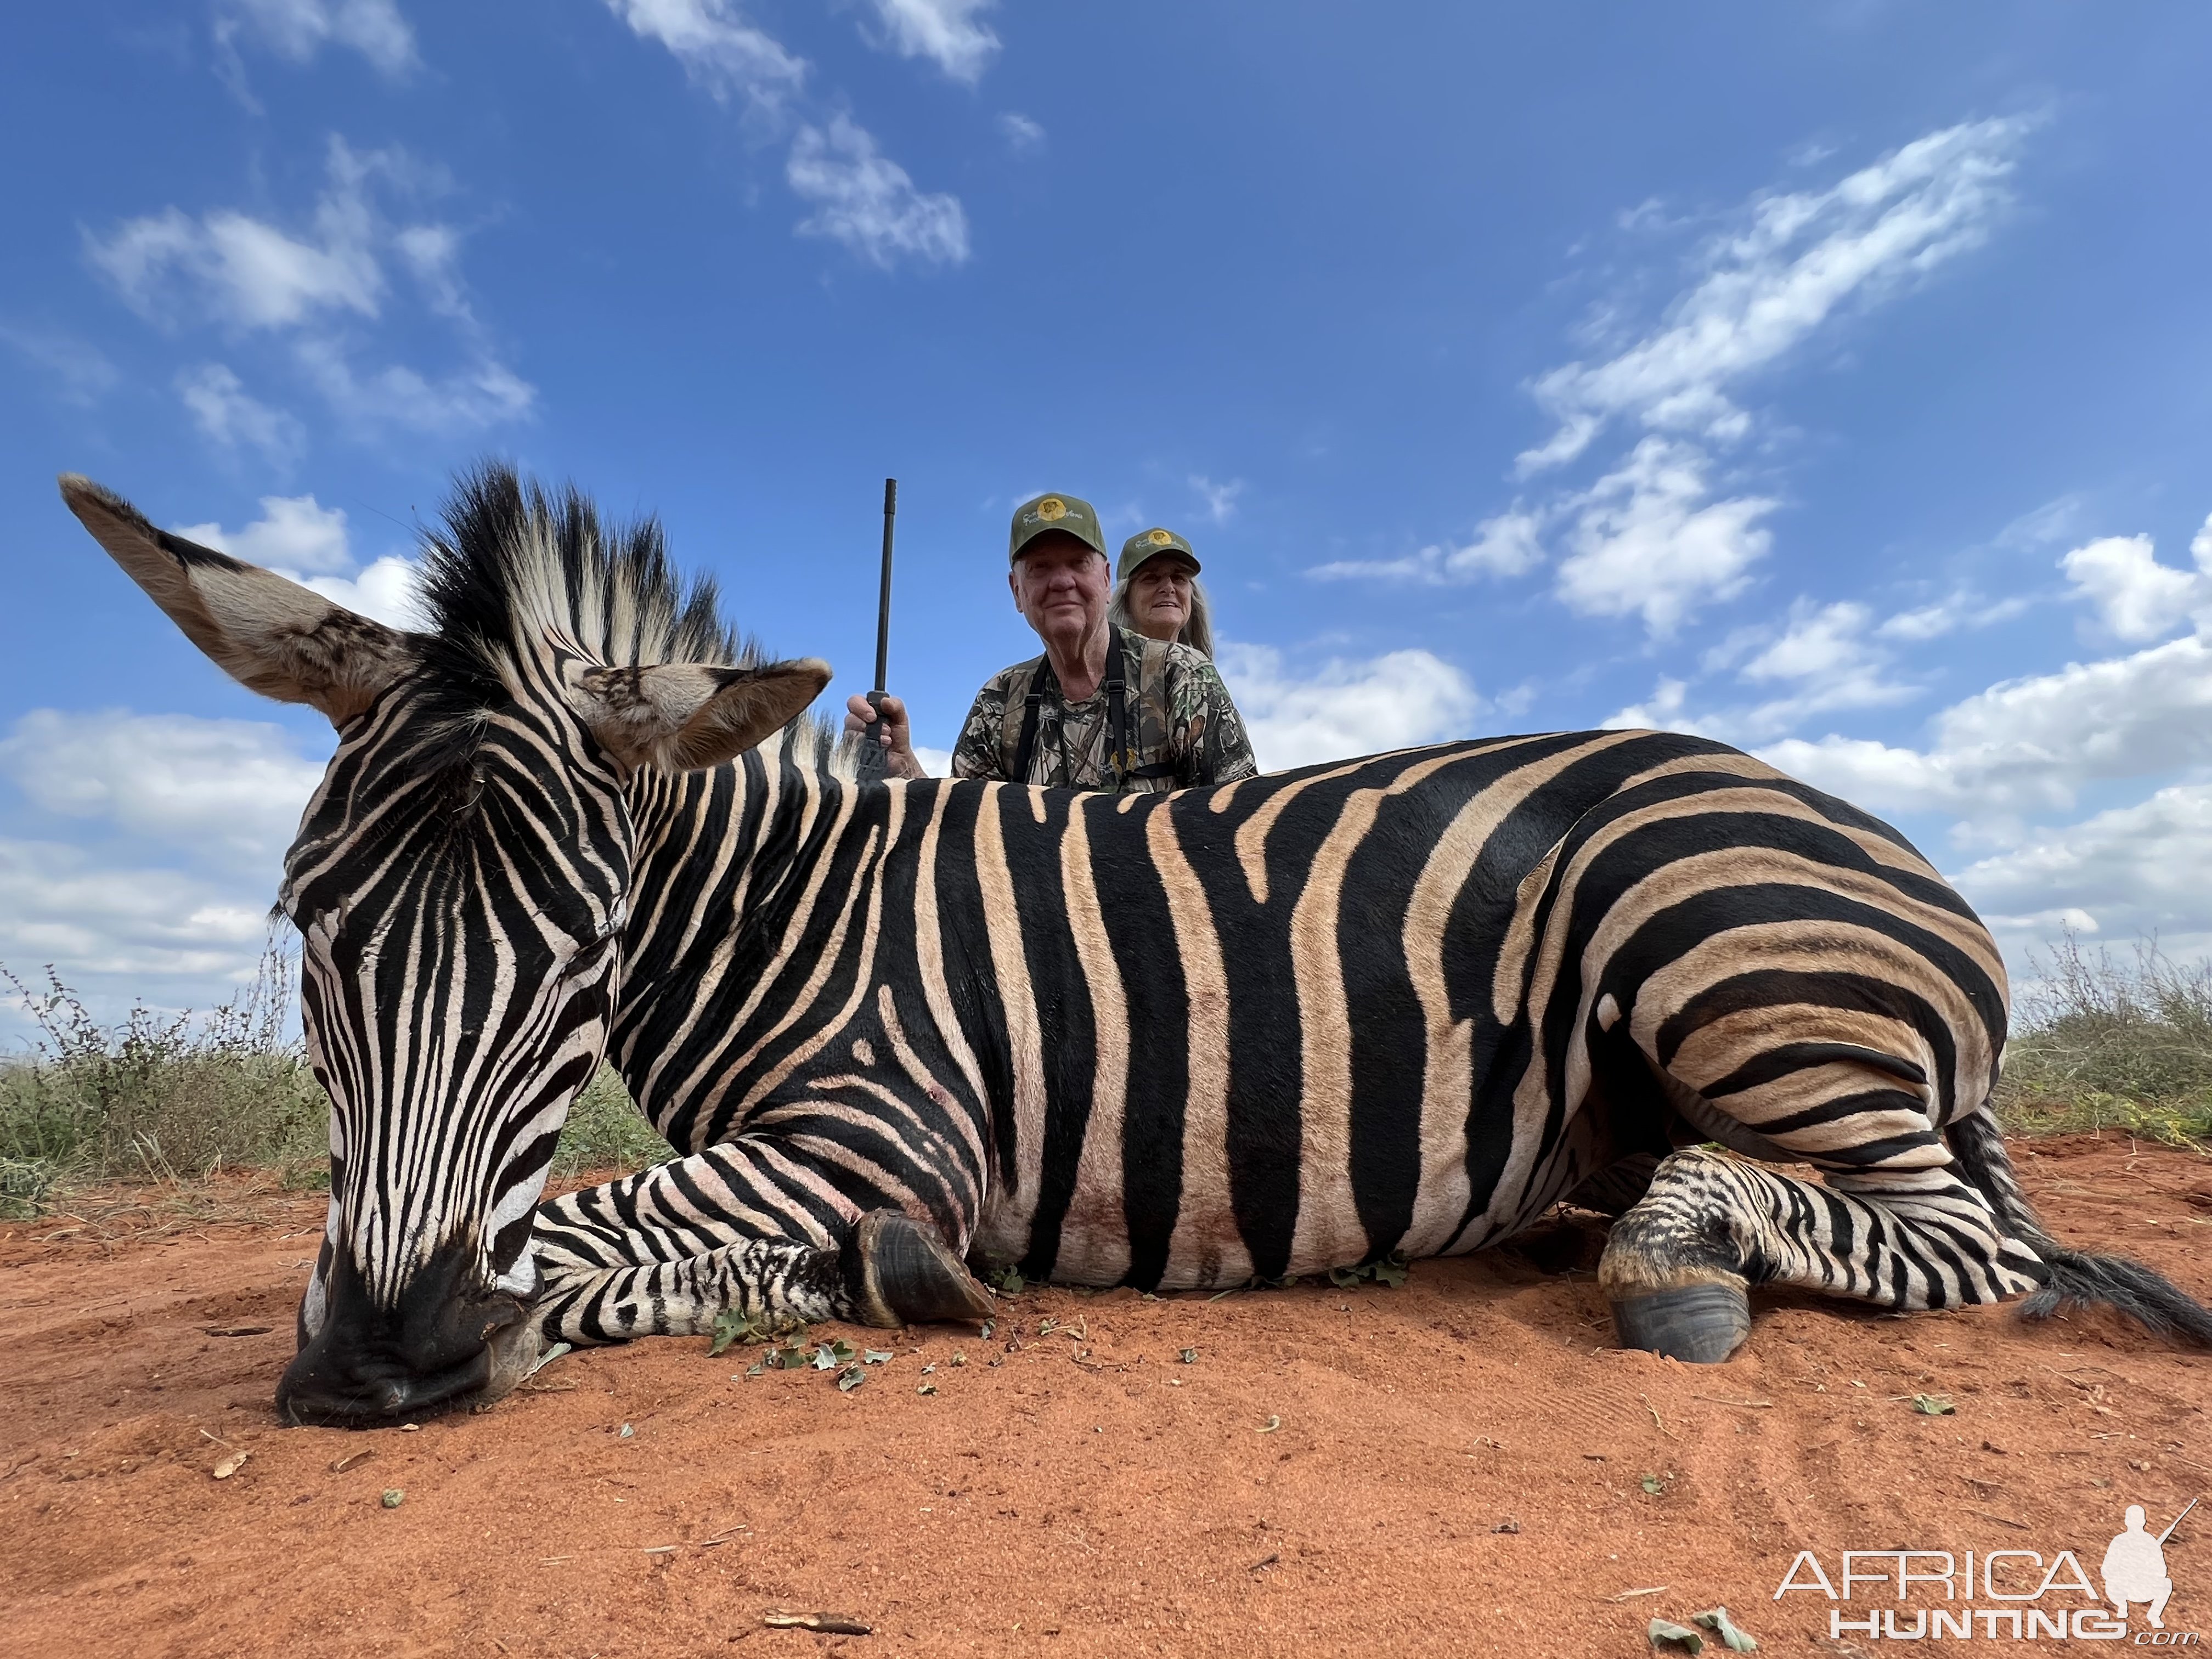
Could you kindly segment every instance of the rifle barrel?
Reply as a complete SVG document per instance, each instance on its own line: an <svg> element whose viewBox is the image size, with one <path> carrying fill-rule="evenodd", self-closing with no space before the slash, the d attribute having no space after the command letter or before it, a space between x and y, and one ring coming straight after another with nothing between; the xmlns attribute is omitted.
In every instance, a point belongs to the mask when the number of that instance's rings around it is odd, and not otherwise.
<svg viewBox="0 0 2212 1659"><path fill-rule="evenodd" d="M893 536L896 497L896 479L885 479L884 522L877 645L872 687L866 697L873 715L865 726L857 760L858 776L865 781L880 781L886 775L887 763L882 745L883 732L882 707L887 695L887 666L893 556Z"/></svg>
<svg viewBox="0 0 2212 1659"><path fill-rule="evenodd" d="M2201 1498L2192 1498L2190 1503L2160 1536L2158 1541L2162 1545L2172 1534L2189 1512L2195 1507Z"/></svg>
<svg viewBox="0 0 2212 1659"><path fill-rule="evenodd" d="M884 486L884 520L878 633L873 689L880 692L887 690L887 665L892 580L894 526L896 506L896 479L886 478Z"/></svg>

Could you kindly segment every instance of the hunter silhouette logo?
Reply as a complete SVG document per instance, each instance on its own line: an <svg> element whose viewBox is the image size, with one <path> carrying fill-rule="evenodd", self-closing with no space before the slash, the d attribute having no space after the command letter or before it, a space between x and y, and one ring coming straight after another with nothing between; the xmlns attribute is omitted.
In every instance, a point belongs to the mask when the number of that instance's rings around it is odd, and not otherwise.
<svg viewBox="0 0 2212 1659"><path fill-rule="evenodd" d="M2154 1538L2145 1531L2145 1511L2140 1505L2130 1505L2124 1513L2124 1530L2114 1537L2105 1553L2100 1571L2106 1595L2123 1620L2127 1617L2130 1602L2148 1603L2147 1619L2154 1630L2164 1629L2162 1613L2173 1589L2164 1562L2163 1545L2198 1500L2194 1499L2161 1534Z"/></svg>
<svg viewBox="0 0 2212 1659"><path fill-rule="evenodd" d="M1828 1610L1828 1637L1916 1641L1931 1638L2125 1641L2136 1646L2197 1648L2203 1643L2198 1632L2167 1630L2163 1616L2175 1589L2165 1553L2191 1540L2174 1534L2201 1499L2192 1498L2160 1534L2149 1533L2142 1505L2126 1507L2123 1530L2111 1539L2094 1580L2082 1557L2065 1548L2047 1562L2040 1551L2008 1547L1990 1550L1905 1549L1842 1551L1832 1577L1815 1551L1799 1551L1772 1595L1779 1602L1795 1592L1813 1593L1832 1604ZM2130 1626L2130 1607L2145 1624Z"/></svg>

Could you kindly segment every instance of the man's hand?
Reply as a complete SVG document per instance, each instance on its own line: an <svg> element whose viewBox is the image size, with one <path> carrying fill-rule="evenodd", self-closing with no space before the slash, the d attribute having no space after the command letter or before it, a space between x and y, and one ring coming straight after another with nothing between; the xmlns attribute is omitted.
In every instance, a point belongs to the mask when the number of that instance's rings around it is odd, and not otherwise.
<svg viewBox="0 0 2212 1659"><path fill-rule="evenodd" d="M902 699L887 694L883 699L880 714L886 774L890 777L919 779L929 776L911 749L908 717ZM866 726L878 716L865 695L850 696L843 730L849 734L863 734Z"/></svg>

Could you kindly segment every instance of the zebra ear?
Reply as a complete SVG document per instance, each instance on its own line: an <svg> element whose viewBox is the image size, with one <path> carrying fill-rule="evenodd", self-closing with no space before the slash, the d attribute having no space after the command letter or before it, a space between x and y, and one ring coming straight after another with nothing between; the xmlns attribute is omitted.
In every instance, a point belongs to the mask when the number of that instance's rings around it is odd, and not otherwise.
<svg viewBox="0 0 2212 1659"><path fill-rule="evenodd" d="M832 670L818 659L803 659L745 667L678 664L609 668L574 666L567 671L571 702L605 749L624 765L679 772L717 765L750 749L804 711L829 684Z"/></svg>
<svg viewBox="0 0 2212 1659"><path fill-rule="evenodd" d="M359 615L280 575L159 530L123 499L80 475L64 474L58 481L64 501L106 550L204 653L243 685L274 699L313 705L340 727L367 708L377 695L416 664L410 635Z"/></svg>

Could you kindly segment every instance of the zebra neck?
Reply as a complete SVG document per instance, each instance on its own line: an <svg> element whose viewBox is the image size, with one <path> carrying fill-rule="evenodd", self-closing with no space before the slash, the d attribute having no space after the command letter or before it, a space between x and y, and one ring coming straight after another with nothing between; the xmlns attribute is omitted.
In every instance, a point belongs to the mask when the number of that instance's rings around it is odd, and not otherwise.
<svg viewBox="0 0 2212 1659"><path fill-rule="evenodd" d="M854 994L869 981L881 925L878 880L886 850L911 821L898 790L865 790L784 757L751 754L730 765L674 779L640 777L629 792L637 846L630 885L623 1000L611 1037L610 1055L645 1114L682 1151L725 1139L793 1069L794 1055L817 1049L834 1034Z"/></svg>

